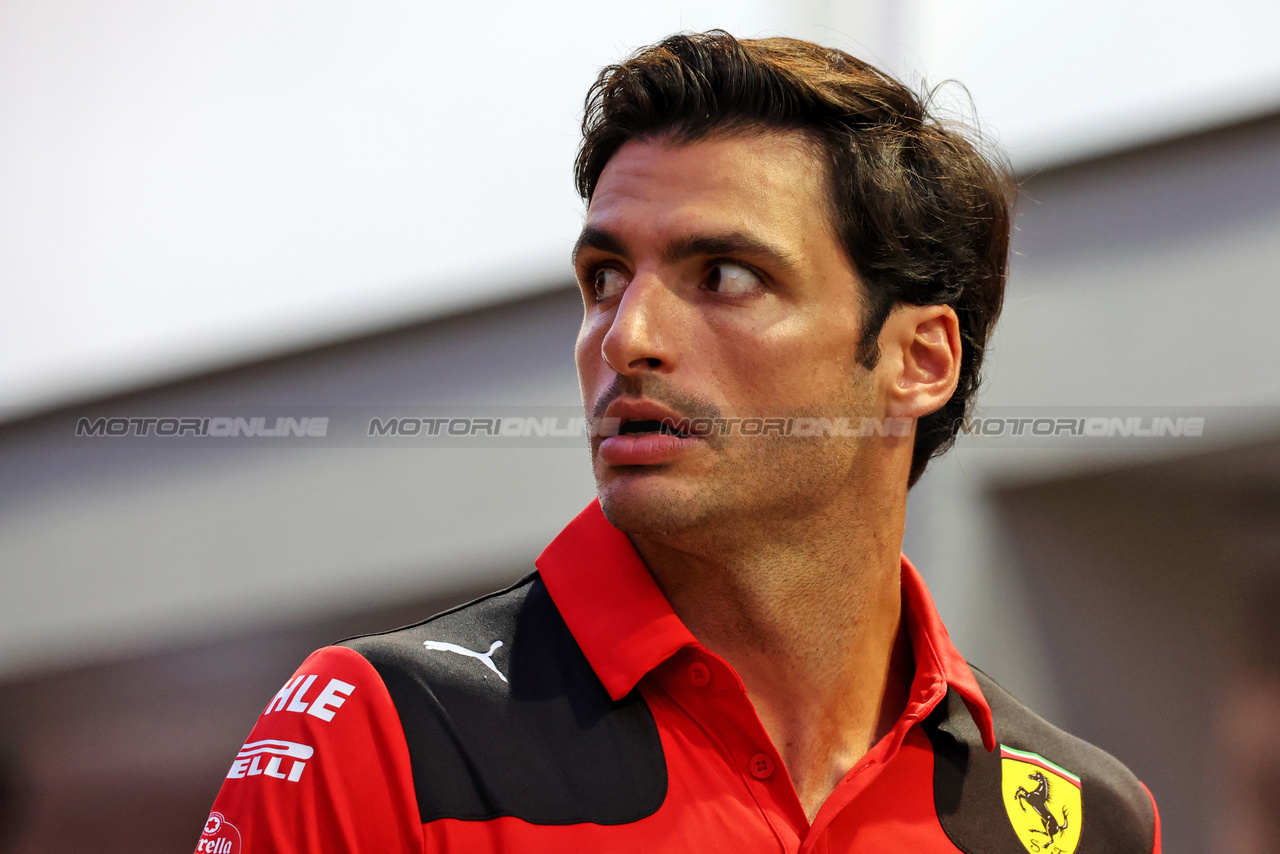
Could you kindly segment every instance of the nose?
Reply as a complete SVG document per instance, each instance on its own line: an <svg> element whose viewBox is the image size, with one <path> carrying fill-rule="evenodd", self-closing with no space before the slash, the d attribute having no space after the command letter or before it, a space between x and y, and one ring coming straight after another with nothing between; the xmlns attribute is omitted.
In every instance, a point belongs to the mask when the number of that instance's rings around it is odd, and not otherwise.
<svg viewBox="0 0 1280 854"><path fill-rule="evenodd" d="M676 354L673 340L677 331L679 300L656 274L636 277L624 290L601 344L603 359L620 375L633 375L647 371L668 372L676 366Z"/></svg>

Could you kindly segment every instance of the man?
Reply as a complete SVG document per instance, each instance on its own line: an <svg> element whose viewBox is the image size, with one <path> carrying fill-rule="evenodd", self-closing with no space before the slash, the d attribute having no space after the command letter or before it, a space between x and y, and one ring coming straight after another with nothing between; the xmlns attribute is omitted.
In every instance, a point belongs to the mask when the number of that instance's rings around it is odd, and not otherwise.
<svg viewBox="0 0 1280 854"><path fill-rule="evenodd" d="M976 388L982 353L1003 299L1011 182L962 137L931 119L906 89L850 56L794 40L741 41L716 32L672 38L604 71L590 94L576 176L589 210L573 257L586 308L575 355L586 409L595 426L591 449L599 496L538 558L538 572L507 590L401 630L317 651L271 701L232 767L197 851L463 851L1158 852L1158 817L1149 793L1116 760L1048 725L967 664L951 645L917 572L900 554L907 489L952 439Z"/></svg>

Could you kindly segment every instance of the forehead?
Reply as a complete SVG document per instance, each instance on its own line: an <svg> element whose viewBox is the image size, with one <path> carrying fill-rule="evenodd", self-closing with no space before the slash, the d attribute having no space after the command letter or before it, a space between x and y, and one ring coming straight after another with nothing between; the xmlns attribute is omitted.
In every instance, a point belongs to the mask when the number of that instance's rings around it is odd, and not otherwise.
<svg viewBox="0 0 1280 854"><path fill-rule="evenodd" d="M588 209L587 221L590 226L646 232L689 231L730 228L769 232L774 238L802 243L815 230L830 236L824 164L807 138L796 132L713 137L689 143L674 143L664 140L632 140L623 145L604 167Z"/></svg>

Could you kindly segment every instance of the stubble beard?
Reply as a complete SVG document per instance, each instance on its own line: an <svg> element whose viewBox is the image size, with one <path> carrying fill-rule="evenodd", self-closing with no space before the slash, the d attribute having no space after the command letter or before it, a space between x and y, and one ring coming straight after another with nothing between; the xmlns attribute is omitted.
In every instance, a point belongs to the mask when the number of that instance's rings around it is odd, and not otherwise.
<svg viewBox="0 0 1280 854"><path fill-rule="evenodd" d="M719 447L702 449L710 461L696 467L684 461L655 470L615 473L603 478L597 469L597 489L605 515L614 526L631 535L663 539L695 551L722 551L730 545L765 535L772 528L793 528L822 508L855 490L860 476L863 438L831 437L771 436L732 436ZM811 411L792 417L811 417Z"/></svg>
<svg viewBox="0 0 1280 854"><path fill-rule="evenodd" d="M669 464L621 472L602 472L599 458L592 458L600 505L611 524L632 536L653 537L711 554L768 534L770 529L793 529L833 502L855 500L871 473L867 455L875 438L823 435L744 435L731 433L709 437L695 455ZM857 423L861 417L873 415L873 385L870 372L856 366L841 391L816 402L790 407L788 411L726 412L707 401L676 392L660 379L648 379L642 387L623 377L599 400L592 415L597 418L620 390L645 392L685 417L845 418Z"/></svg>

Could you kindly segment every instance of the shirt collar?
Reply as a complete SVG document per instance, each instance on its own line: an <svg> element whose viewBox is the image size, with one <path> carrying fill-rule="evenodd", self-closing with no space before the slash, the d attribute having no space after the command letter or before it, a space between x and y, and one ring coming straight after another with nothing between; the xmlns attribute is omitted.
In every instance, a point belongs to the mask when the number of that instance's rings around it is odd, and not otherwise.
<svg viewBox="0 0 1280 854"><path fill-rule="evenodd" d="M628 694L642 677L684 646L696 644L696 640L672 609L626 535L609 523L595 500L568 525L535 561L541 576L560 613L596 674L615 702Z"/></svg>
<svg viewBox="0 0 1280 854"><path fill-rule="evenodd" d="M943 684L956 692L964 702L980 732L986 751L993 751L996 745L991 710L967 662L951 642L922 577L906 556L901 556L901 568L903 608L916 665L916 683L926 673L935 673Z"/></svg>
<svg viewBox="0 0 1280 854"><path fill-rule="evenodd" d="M609 523L595 500L568 525L535 561L541 577L560 613L597 676L615 702L628 694L647 673L685 646L697 645L696 639L676 615L626 535ZM940 688L948 686L962 698L979 729L987 751L995 747L991 711L967 663L952 644L921 576L904 555L902 559L902 597L908 632L916 662L915 685L926 677Z"/></svg>

